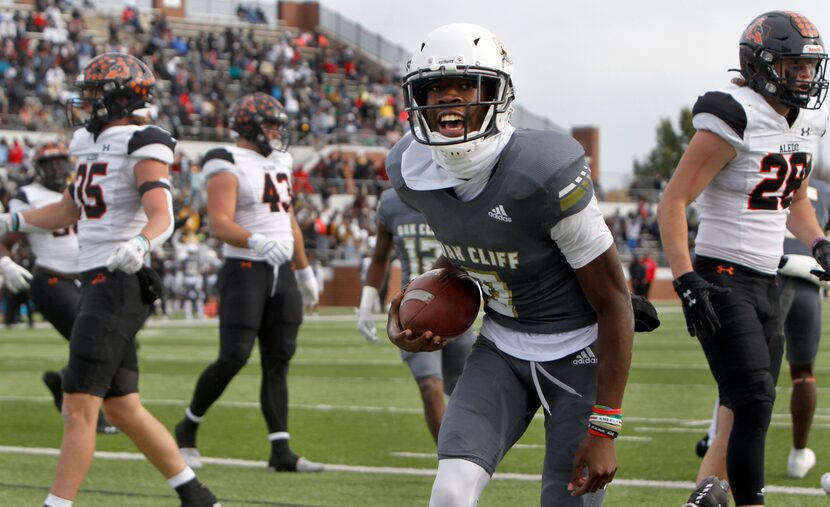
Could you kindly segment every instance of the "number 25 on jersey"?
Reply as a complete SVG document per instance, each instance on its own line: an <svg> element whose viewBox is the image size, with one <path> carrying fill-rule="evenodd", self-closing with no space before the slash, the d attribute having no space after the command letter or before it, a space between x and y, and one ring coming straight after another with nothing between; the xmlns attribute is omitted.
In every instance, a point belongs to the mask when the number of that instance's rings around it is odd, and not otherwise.
<svg viewBox="0 0 830 507"><path fill-rule="evenodd" d="M94 176L106 176L108 164L105 162L98 162L89 165L85 163L78 166L76 175L75 188L75 198L83 214L89 219L99 219L107 212L107 205L104 199L104 192L100 185L93 183Z"/></svg>
<svg viewBox="0 0 830 507"><path fill-rule="evenodd" d="M748 206L749 210L779 210L788 208L792 201L792 195L800 186L803 180L807 178L811 171L811 154L803 152L796 152L789 154L770 153L761 160L760 169L761 174L769 173L770 175L759 182L749 195Z"/></svg>

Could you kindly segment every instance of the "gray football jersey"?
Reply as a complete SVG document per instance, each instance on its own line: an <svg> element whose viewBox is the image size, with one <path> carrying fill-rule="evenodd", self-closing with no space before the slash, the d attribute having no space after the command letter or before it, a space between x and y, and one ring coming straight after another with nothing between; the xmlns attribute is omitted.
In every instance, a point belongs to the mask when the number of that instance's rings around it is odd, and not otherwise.
<svg viewBox="0 0 830 507"><path fill-rule="evenodd" d="M808 190L808 198L815 209L818 222L824 231L830 230L830 184L822 180L811 178ZM801 255L812 256L810 249L788 232L787 236L784 243L784 254L797 254Z"/></svg>
<svg viewBox="0 0 830 507"><path fill-rule="evenodd" d="M421 213L401 201L394 189L389 188L381 194L378 210L378 220L393 237L393 243L401 261L402 280L410 280L429 270L434 262L442 253L441 245L435 238L432 230Z"/></svg>
<svg viewBox="0 0 830 507"><path fill-rule="evenodd" d="M401 173L402 155L413 139L407 134L390 152L387 159L387 169L391 182L402 200L423 213L441 245L444 256L454 265L464 270L481 283L486 303L485 311L490 318L507 328L522 332L551 334L569 331L596 323L596 315L586 299L573 271L551 236L551 228L564 218L580 211L588 205L593 195L593 189L582 146L571 137L551 131L517 130L501 154L489 182L481 194L467 203L457 199L451 189L416 191L407 186Z"/></svg>

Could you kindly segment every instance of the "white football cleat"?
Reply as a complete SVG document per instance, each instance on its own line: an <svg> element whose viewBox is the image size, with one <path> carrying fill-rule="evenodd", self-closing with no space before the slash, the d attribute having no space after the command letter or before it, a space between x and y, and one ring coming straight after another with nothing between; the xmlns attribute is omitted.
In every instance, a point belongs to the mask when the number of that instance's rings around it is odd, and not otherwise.
<svg viewBox="0 0 830 507"><path fill-rule="evenodd" d="M310 461L303 457L299 457L296 464L296 471L301 473L306 472L322 472L325 468L323 464Z"/></svg>
<svg viewBox="0 0 830 507"><path fill-rule="evenodd" d="M798 449L792 448L789 455L787 463L787 474L789 478L800 479L804 478L807 474L816 464L816 457L814 452L810 448Z"/></svg>
<svg viewBox="0 0 830 507"><path fill-rule="evenodd" d="M192 469L200 469L203 467L203 463L201 459L201 456L197 448L179 448L179 451L187 466L188 466Z"/></svg>

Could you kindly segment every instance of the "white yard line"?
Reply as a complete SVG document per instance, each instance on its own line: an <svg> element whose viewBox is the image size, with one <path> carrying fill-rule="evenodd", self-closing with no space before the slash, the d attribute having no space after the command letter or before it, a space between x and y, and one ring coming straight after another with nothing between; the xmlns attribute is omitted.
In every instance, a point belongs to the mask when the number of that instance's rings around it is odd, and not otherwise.
<svg viewBox="0 0 830 507"><path fill-rule="evenodd" d="M338 411L360 413L387 413L422 414L423 410L419 407L370 406L352 405L317 404L289 404L292 409L329 412ZM655 429L654 432L698 432L698 428L706 428L711 423L709 419L659 418L647 417L632 417L625 417L626 424L666 424L676 426L683 426L683 428L675 428ZM53 403L53 398L46 396L30 396L0 395L0 403L7 402L22 402ZM149 405L185 406L190 400L178 399L163 399L143 398L142 403ZM260 409L259 401L239 401L219 400L215 404L221 406L254 409ZM790 414L773 414L772 427L789 427ZM812 427L825 429L830 428L830 415L816 414L813 419L817 424ZM637 431L651 431L650 426ZM537 413L535 418L543 418L543 414Z"/></svg>
<svg viewBox="0 0 830 507"><path fill-rule="evenodd" d="M327 471L381 475L434 476L436 470L430 469L403 467L379 467L336 464L324 464ZM634 479L619 479L614 480L614 484L619 486L690 490L696 485L690 481L665 481ZM263 461L209 457L203 456L202 460L205 464L212 465L252 468L265 468L267 463ZM794 487L766 485L766 492L805 496L828 496L821 488ZM0 446L0 454L17 454L47 456L55 456L59 455L59 449L31 447L5 446ZM95 457L101 459L136 461L141 461L145 459L140 453L95 451ZM537 474L503 473L497 473L492 477L496 480L541 481L541 477Z"/></svg>

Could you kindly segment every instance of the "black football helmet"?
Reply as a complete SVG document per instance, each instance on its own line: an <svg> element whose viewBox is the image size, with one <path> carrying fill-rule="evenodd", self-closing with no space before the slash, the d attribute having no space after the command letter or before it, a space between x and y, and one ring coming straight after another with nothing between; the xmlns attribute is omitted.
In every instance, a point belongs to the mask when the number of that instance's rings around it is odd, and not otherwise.
<svg viewBox="0 0 830 507"><path fill-rule="evenodd" d="M69 177L72 171L69 152L65 143L61 141L52 141L38 145L32 157L32 165L35 171L35 178L40 184L49 189L56 192L62 192L66 186Z"/></svg>
<svg viewBox="0 0 830 507"><path fill-rule="evenodd" d="M106 53L93 58L83 69L74 84L81 92L81 97L71 100L68 105L67 116L71 127L82 126L97 135L107 123L129 116L136 109L147 107L152 99L155 88L156 80L151 70L139 59L130 55L119 53Z"/></svg>
<svg viewBox="0 0 830 507"><path fill-rule="evenodd" d="M825 76L828 56L816 26L801 14L788 11L771 11L756 17L748 26L741 37L739 45L740 72L750 88L763 95L771 97L789 106L806 109L819 109L823 103L828 90L828 82ZM781 59L808 59L815 60L815 71L810 81L800 80L793 76L780 75L775 65Z"/></svg>
<svg viewBox="0 0 830 507"><path fill-rule="evenodd" d="M261 92L257 92L244 96L232 105L228 113L228 127L244 139L254 144L263 156L268 156L273 150L286 151L289 144L288 117L281 103L272 96ZM274 124L279 132L278 138L270 139L263 127L265 123Z"/></svg>

